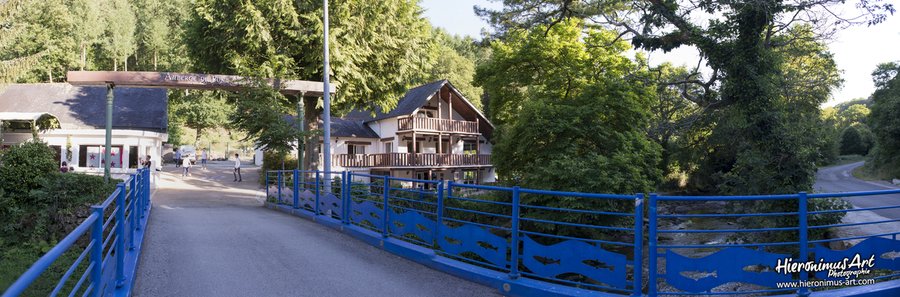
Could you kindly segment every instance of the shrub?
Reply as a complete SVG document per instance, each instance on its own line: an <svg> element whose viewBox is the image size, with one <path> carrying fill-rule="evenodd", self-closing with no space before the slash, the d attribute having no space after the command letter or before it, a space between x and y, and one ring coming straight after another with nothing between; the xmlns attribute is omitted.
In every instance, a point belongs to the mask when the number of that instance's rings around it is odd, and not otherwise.
<svg viewBox="0 0 900 297"><path fill-rule="evenodd" d="M868 127L860 123L854 123L854 124L844 129L841 135L840 144L840 153L843 155L857 154L862 155L867 155L874 142L872 133Z"/></svg>
<svg viewBox="0 0 900 297"><path fill-rule="evenodd" d="M298 165L297 161L296 156L288 155L283 153L279 153L270 151L265 151L263 154L263 163L261 167L261 171L259 176L260 184L263 184L263 180L265 177L265 172L271 170L291 170L298 169Z"/></svg>
<svg viewBox="0 0 900 297"><path fill-rule="evenodd" d="M36 141L29 141L11 147L0 156L0 189L4 190L8 196L18 199L18 198L24 198L31 189L39 188L46 177L53 173L58 171L59 165L52 150L45 143Z"/></svg>
<svg viewBox="0 0 900 297"><path fill-rule="evenodd" d="M15 205L2 205L5 207L12 206L8 222L4 220L3 237L29 241L45 241L49 242L60 239L80 224L83 218L88 216L89 205L101 202L111 194L120 180L113 180L109 183L104 182L103 177L83 174L67 173L52 173L43 178L41 186L22 196Z"/></svg>

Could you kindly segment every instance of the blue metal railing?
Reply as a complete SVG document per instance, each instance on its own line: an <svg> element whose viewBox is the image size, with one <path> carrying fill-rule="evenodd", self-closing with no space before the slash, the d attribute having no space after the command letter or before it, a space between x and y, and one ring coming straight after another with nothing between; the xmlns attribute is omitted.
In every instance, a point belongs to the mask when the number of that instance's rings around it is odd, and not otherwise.
<svg viewBox="0 0 900 297"><path fill-rule="evenodd" d="M123 182L118 184L113 193L101 203L91 207L92 214L79 225L62 240L39 259L8 288L3 292L2 297L20 296L52 265L71 249L78 248L82 249L77 258L70 264L49 295L56 296L67 288L69 296L104 296L112 294L122 295L130 289L142 238L142 227L146 222L146 217L150 204L150 170L140 169L136 173L131 175Z"/></svg>
<svg viewBox="0 0 900 297"><path fill-rule="evenodd" d="M779 259L791 258L797 262L812 260L838 260L850 253L876 254L876 279L892 282L878 292L900 293L900 264L900 258L884 256L900 250L900 242L895 238L900 231L834 238L811 238L811 232L900 222L898 218L814 225L813 217L852 212L888 210L900 207L895 205L861 208L813 209L813 200L900 194L900 190L845 193L742 196L664 196L653 194L613 195L550 191L520 188L462 184L451 182L402 178L349 172L289 171L266 172L267 194L274 208L313 218L318 222L331 225L369 242L421 263L500 288L506 294L517 296L604 294L641 296L676 295L706 295L787 294L804 296L823 287L781 289L778 284L783 282L830 279L819 273L780 274L774 271ZM796 211L750 212L745 204L771 202L793 205ZM797 223L783 226L749 227L745 222L791 218ZM833 250L824 245L828 242L862 240L848 250ZM680 204L715 203L703 212L679 208ZM724 284L745 284L740 286L722 290ZM570 202L547 205L550 200ZM330 205L330 215L324 210ZM861 294L847 291L846 295Z"/></svg>
<svg viewBox="0 0 900 297"><path fill-rule="evenodd" d="M727 283L751 284L744 290L737 290L739 294L796 294L801 297L811 294L810 289L825 289L835 285L805 285L801 288L784 288L783 284L800 281L807 282L812 278L823 281L836 279L821 273L813 275L805 271L794 273L780 273L776 266L778 262L788 259L798 263L839 261L849 254L871 255L877 258L874 269L892 271L873 279L892 279L899 276L900 267L895 260L882 258L883 254L900 249L900 242L895 239L900 231L845 237L810 239L810 231L827 229L837 231L843 227L884 224L900 221L896 219L877 219L864 222L835 223L820 225L811 225L810 219L823 215L900 208L896 205L864 208L841 208L821 210L810 210L814 199L850 198L883 195L900 194L900 190L812 194L802 193L787 195L736 196L658 196L652 193L649 198L650 210L649 230L650 236L650 259L648 295L732 295L737 292L716 289ZM731 205L750 202L757 203L795 203L796 212L718 213L679 213L676 206L663 211L658 209L660 203L679 203L719 203L723 211ZM702 229L672 229L660 228L663 220L707 220L732 223L741 219L769 220L773 217L796 218L797 225L770 226L763 228L737 228L733 227ZM755 233L765 235L752 238L772 238L767 242L742 242L735 240L711 243L704 240L702 234L733 234ZM833 250L822 243L851 240L865 239L847 250ZM658 233L682 237L681 243L661 243ZM658 264L665 265L660 270L655 269Z"/></svg>

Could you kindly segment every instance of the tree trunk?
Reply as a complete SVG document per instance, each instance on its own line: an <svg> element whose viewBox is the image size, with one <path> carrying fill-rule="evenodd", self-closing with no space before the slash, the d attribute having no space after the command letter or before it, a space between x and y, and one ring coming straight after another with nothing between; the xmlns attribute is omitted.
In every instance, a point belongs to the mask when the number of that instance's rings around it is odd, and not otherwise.
<svg viewBox="0 0 900 297"><path fill-rule="evenodd" d="M157 71L157 69L158 63L157 65L158 59L158 53L155 51L154 50L153 59L154 71Z"/></svg>
<svg viewBox="0 0 900 297"><path fill-rule="evenodd" d="M318 97L304 97L304 123L306 131L320 131L322 124L321 114L322 110L317 107ZM321 146L318 133L313 136L307 139L306 139L304 148L305 152L304 160L306 170L318 170L319 166L320 150Z"/></svg>
<svg viewBox="0 0 900 297"><path fill-rule="evenodd" d="M662 171L664 177L671 173L671 155L672 155L669 140L670 142L670 135L666 135L662 137L660 145L662 149L661 151L660 168Z"/></svg>
<svg viewBox="0 0 900 297"><path fill-rule="evenodd" d="M124 71L126 71L127 73L128 69L128 58L127 56L124 60Z"/></svg>
<svg viewBox="0 0 900 297"><path fill-rule="evenodd" d="M53 83L52 69L53 68L49 67L48 66L47 71L49 82L49 83Z"/></svg>
<svg viewBox="0 0 900 297"><path fill-rule="evenodd" d="M114 66L113 71L117 71L117 59L114 59Z"/></svg>
<svg viewBox="0 0 900 297"><path fill-rule="evenodd" d="M81 45L81 61L80 70L83 71L84 71L85 66L86 62L86 46L83 42Z"/></svg>

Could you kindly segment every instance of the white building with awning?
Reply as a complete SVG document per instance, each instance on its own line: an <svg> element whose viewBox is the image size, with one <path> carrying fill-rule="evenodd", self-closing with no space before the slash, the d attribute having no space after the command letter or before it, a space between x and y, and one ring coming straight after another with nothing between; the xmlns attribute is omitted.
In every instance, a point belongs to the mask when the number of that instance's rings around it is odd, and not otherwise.
<svg viewBox="0 0 900 297"><path fill-rule="evenodd" d="M30 140L35 134L54 149L60 163L65 161L77 171L103 173L106 114L106 86L75 86L65 83L49 84L13 84L0 87L0 128L0 147L6 147ZM168 97L165 89L119 87L115 89L114 111L112 132L111 173L126 173L139 167L139 160L149 155L157 165L160 159L162 144L168 139L167 128L168 117L167 110ZM53 129L36 129L41 123L53 125Z"/></svg>

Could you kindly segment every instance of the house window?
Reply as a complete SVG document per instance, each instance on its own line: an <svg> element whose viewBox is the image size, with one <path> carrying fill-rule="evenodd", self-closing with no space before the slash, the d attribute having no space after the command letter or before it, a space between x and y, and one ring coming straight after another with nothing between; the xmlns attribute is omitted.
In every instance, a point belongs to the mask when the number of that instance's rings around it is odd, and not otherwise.
<svg viewBox="0 0 900 297"><path fill-rule="evenodd" d="M130 146L129 149L129 168L138 168L138 158L139 160L138 154L139 154L137 146Z"/></svg>
<svg viewBox="0 0 900 297"><path fill-rule="evenodd" d="M390 142L385 142L384 144L383 142L384 148L384 153L392 153L392 143Z"/></svg>
<svg viewBox="0 0 900 297"><path fill-rule="evenodd" d="M472 170L465 170L467 171L463 171L463 183L466 184L475 184L476 182L476 171Z"/></svg>
<svg viewBox="0 0 900 297"><path fill-rule="evenodd" d="M79 152L79 167L96 168L103 168L105 152L105 147L98 145L81 145ZM122 167L122 146L111 146L111 168L118 168Z"/></svg>
<svg viewBox="0 0 900 297"><path fill-rule="evenodd" d="M470 155L477 154L477 146L475 142L473 142L465 141L463 147L463 153L466 154Z"/></svg>
<svg viewBox="0 0 900 297"><path fill-rule="evenodd" d="M348 144L348 154L354 155L357 154L365 154L365 146L363 145Z"/></svg>
<svg viewBox="0 0 900 297"><path fill-rule="evenodd" d="M422 148L421 143L422 142L415 142L415 147L414 149L413 142L409 141L407 143L407 151L410 153L421 153Z"/></svg>

